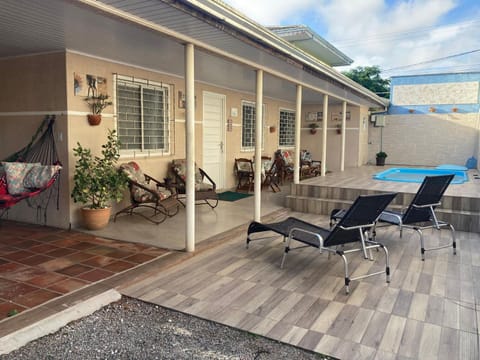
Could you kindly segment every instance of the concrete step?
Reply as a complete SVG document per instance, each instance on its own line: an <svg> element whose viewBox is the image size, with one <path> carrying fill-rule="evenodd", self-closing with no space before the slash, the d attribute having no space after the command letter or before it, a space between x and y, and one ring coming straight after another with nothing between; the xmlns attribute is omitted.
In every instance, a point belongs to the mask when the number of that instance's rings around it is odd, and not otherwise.
<svg viewBox="0 0 480 360"><path fill-rule="evenodd" d="M358 196L363 195L381 193L384 191L337 187L312 185L306 184L298 184L291 187L291 196L309 198L327 199L332 200L345 201L349 201L353 202ZM442 199L442 203L440 208L451 209L457 211L461 211L480 212L480 198L474 198L455 196L445 195ZM399 193L392 202L393 205L398 205L406 207L410 204L416 193Z"/></svg>
<svg viewBox="0 0 480 360"><path fill-rule="evenodd" d="M355 196L356 193L361 194L356 191L347 192L350 196L342 199L337 197L330 198L324 197L290 195L286 197L286 206L294 211L324 215L329 215L333 209L342 208L348 208L359 195ZM476 232L480 232L480 210L474 211L446 208L446 206L457 204L466 203L473 203L468 201L468 199L459 202L458 199L449 199L446 197L443 201L441 207L436 208L436 213L440 220L450 223L459 231ZM398 194L396 200L388 207L396 210L400 210L408 205L413 197L412 194ZM375 193L370 190L362 192L365 194Z"/></svg>

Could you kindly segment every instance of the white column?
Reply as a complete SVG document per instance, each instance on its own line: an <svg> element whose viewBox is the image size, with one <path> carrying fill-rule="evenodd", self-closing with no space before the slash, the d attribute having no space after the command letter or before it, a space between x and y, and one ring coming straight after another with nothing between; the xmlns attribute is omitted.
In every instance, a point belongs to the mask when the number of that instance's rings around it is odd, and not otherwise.
<svg viewBox="0 0 480 360"><path fill-rule="evenodd" d="M256 70L256 112L255 135L255 152L254 175L254 202L255 206L254 213L254 221L260 221L261 217L261 166L263 121L263 70Z"/></svg>
<svg viewBox="0 0 480 360"><path fill-rule="evenodd" d="M341 136L341 152L340 167L340 171L344 171L345 165L345 152L346 142L345 144L346 138L346 117L347 105L346 101L343 101L342 108L342 115Z"/></svg>
<svg viewBox="0 0 480 360"><path fill-rule="evenodd" d="M328 116L328 95L324 93L323 100L323 126L322 131L322 155L321 172L321 176L325 176L326 174L326 162L327 140Z"/></svg>
<svg viewBox="0 0 480 360"><path fill-rule="evenodd" d="M301 115L302 103L302 86L297 84L296 101L295 124L295 147L294 170L294 184L298 184L300 180L300 153L301 123L301 119L302 113Z"/></svg>
<svg viewBox="0 0 480 360"><path fill-rule="evenodd" d="M194 48L193 44L185 44L185 93L186 97L185 114L186 144L186 229L185 250L192 253L195 249L195 163L195 97L194 93L195 89L194 84Z"/></svg>

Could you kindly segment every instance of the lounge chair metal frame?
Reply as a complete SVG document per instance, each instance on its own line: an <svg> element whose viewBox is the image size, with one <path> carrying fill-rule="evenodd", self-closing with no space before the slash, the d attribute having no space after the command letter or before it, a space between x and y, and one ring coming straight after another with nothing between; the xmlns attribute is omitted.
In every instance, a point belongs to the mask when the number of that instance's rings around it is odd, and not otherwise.
<svg viewBox="0 0 480 360"><path fill-rule="evenodd" d="M452 247L454 256L456 253L456 236L454 227L449 223L438 220L435 211L435 207L442 205L440 201L447 188L454 177L453 173L452 175L426 176L412 201L403 213L390 210L384 210L377 221L384 224L377 224L373 229L373 237L375 237L375 229L382 226L398 225L400 232L400 238L403 234L403 228L414 229L419 235L422 261L425 261L425 252ZM452 241L450 243L434 247L426 248L423 234L423 230L433 229L440 230L444 227L448 227L450 229ZM331 224L341 218L346 210L333 210L331 216Z"/></svg>
<svg viewBox="0 0 480 360"><path fill-rule="evenodd" d="M195 190L195 205L207 205L214 209L218 204L218 195L216 191L216 184L210 176L201 168L199 168L195 163L195 171L199 173L194 176L200 178L202 184L206 184L209 188L205 189L199 189ZM178 172L177 164L179 165L186 160L182 159L172 160L170 165L168 178L164 179L168 188L174 187L176 189L178 201L185 207L186 205L185 201L186 195L186 186L185 179Z"/></svg>
<svg viewBox="0 0 480 360"><path fill-rule="evenodd" d="M168 217L172 217L178 213L180 208L180 202L174 189L170 189L171 195L166 198L161 199L161 194L153 189L131 178L128 178L128 182L131 204L117 212L114 217L114 223L120 214L137 215L157 225L165 221ZM142 173L141 174L144 178L144 183L147 184L153 183L156 189L162 188L166 188L166 184L161 182L146 174ZM148 195L144 200L140 201L134 197L134 193L136 189L140 189ZM142 212L134 211L143 208L148 208L153 210L152 215L147 215ZM130 161L131 166L139 166ZM118 171L125 171L121 169Z"/></svg>
<svg viewBox="0 0 480 360"><path fill-rule="evenodd" d="M288 253L292 250L308 247L318 248L320 254L324 250L330 254L339 255L344 263L344 277L346 293L350 292L349 285L351 281L386 273L386 283L390 282L389 254L387 249L383 244L369 239L368 234L369 230L374 227L378 217L396 195L396 192L377 195L365 195L358 197L354 203L333 229L329 230L304 221L294 217L290 217L280 222L268 224L264 224L254 221L249 225L246 245L247 249L250 242L263 239L266 237L251 239L252 233L271 231L283 236L286 243L280 267L283 268ZM346 254L357 252L362 252L364 257L368 259L367 252L374 248L384 250L385 256L385 270L370 273L354 277L350 277L348 260ZM345 250L340 244L360 242L361 247ZM292 239L305 245L291 247Z"/></svg>

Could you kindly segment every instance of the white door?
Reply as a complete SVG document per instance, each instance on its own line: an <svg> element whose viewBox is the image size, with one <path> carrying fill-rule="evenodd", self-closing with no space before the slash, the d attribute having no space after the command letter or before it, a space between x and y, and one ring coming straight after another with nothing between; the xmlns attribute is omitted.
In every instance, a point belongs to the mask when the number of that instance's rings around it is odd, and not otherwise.
<svg viewBox="0 0 480 360"><path fill-rule="evenodd" d="M226 113L225 108L226 98L224 95L208 92L203 92L203 165L202 167L205 171L213 180L216 184L218 189L224 188L225 184L225 121Z"/></svg>

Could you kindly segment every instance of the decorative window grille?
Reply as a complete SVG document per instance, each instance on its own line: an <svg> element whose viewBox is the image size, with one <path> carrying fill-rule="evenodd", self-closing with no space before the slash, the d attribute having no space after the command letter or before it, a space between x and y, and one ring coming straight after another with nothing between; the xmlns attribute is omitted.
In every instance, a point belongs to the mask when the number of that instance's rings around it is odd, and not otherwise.
<svg viewBox="0 0 480 360"><path fill-rule="evenodd" d="M256 112L256 103L250 102L242 101L242 150L253 150L255 146L255 134ZM262 123L264 123L265 115L265 105L263 105L263 119ZM264 132L262 132L262 149L264 142Z"/></svg>
<svg viewBox="0 0 480 360"><path fill-rule="evenodd" d="M161 84L150 82L146 80L128 78L117 76L116 81L116 102L117 128L122 152L143 153L169 153L169 87Z"/></svg>
<svg viewBox="0 0 480 360"><path fill-rule="evenodd" d="M280 110L279 133L279 146L290 147L295 145L295 112L290 110Z"/></svg>

